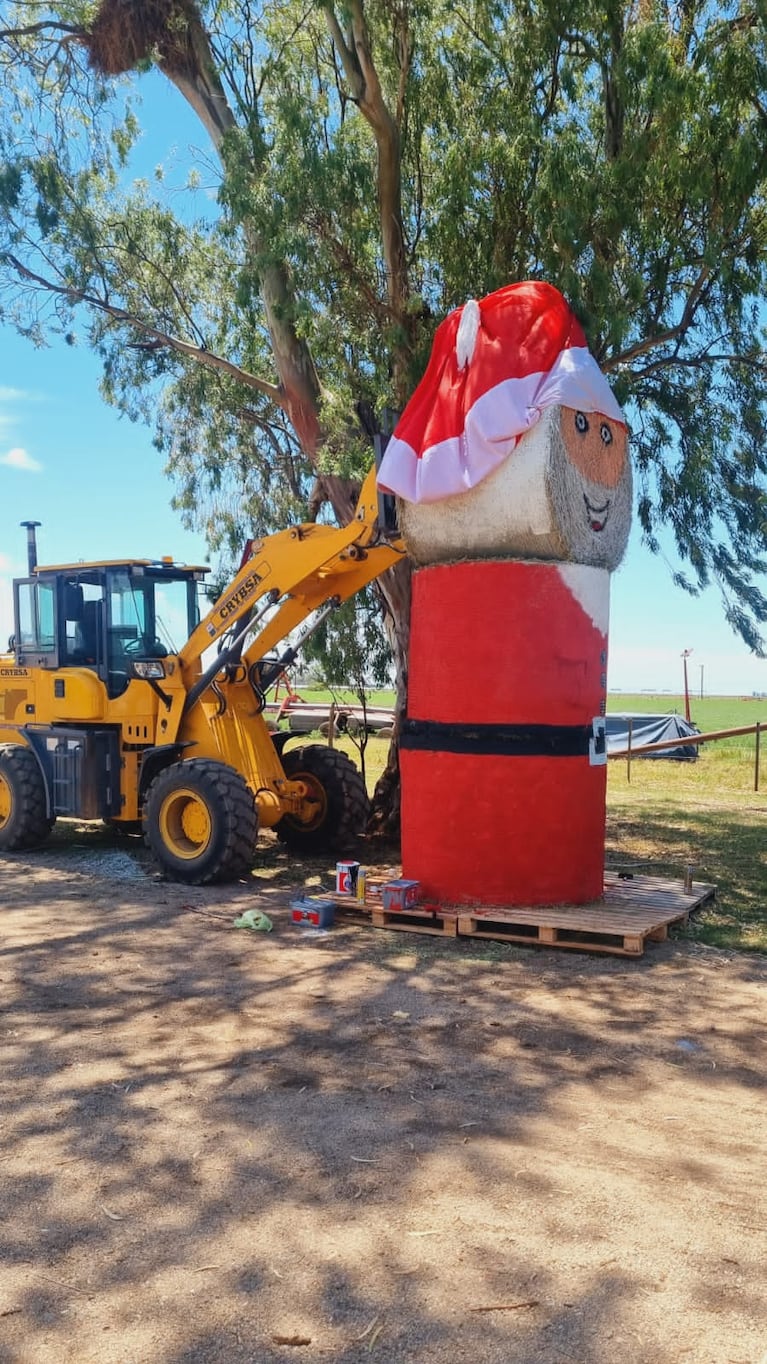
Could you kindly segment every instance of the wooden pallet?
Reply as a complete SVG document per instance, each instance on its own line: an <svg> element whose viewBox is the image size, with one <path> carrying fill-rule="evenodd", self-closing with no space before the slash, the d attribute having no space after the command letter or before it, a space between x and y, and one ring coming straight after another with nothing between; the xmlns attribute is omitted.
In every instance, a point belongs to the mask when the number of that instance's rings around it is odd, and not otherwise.
<svg viewBox="0 0 767 1364"><path fill-rule="evenodd" d="M430 934L456 938L458 930L458 910L447 910L440 906L434 907L414 907L407 911L387 911L382 908L371 907L371 920L373 927L400 931Z"/></svg>
<svg viewBox="0 0 767 1364"><path fill-rule="evenodd" d="M696 881L688 893L680 882L640 874L625 878L614 872L606 871L604 898L584 905L526 906L475 906L420 904L405 912L383 910L381 885L368 883L366 901L330 896L341 914L371 923L376 928L453 937L482 937L502 941L628 956L642 956L647 941L665 941L670 925L687 923L689 915L714 898L715 886Z"/></svg>
<svg viewBox="0 0 767 1364"><path fill-rule="evenodd" d="M382 884L368 882L365 902L360 902L351 897L338 896L333 897L337 913L352 918L363 916L376 928L385 928L397 931L416 932L453 937L457 936L458 907L448 908L436 903L420 903L406 911L391 911L383 909Z"/></svg>
<svg viewBox="0 0 767 1364"><path fill-rule="evenodd" d="M627 956L642 956L647 941L665 941L671 924L686 924L690 914L715 897L715 886L696 882L688 893L680 883L659 878L639 875L625 880L613 871L605 874L605 893L601 900L578 906L504 907L476 907L458 912L458 935Z"/></svg>

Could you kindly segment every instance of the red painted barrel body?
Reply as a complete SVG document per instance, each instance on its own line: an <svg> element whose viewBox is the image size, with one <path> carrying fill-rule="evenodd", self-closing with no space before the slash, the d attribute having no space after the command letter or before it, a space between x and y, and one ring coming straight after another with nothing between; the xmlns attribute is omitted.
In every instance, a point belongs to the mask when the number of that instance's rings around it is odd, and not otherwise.
<svg viewBox="0 0 767 1364"><path fill-rule="evenodd" d="M603 893L606 768L602 739L593 737L593 722L605 709L609 576L605 570L585 566L503 560L465 562L424 567L414 574L407 717L401 739L403 876L420 880L424 893L443 902L518 905L587 902Z"/></svg>

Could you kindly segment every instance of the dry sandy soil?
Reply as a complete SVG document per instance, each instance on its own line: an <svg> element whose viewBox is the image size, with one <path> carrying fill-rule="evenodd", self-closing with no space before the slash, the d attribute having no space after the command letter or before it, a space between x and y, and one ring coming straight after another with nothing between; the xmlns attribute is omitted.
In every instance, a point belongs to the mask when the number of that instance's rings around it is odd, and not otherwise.
<svg viewBox="0 0 767 1364"><path fill-rule="evenodd" d="M353 924L319 934L290 926L288 902L297 880L273 845L261 850L262 875L246 885L208 890L169 885L108 835L57 835L44 853L0 857L0 1027L0 1359L5 1364L255 1364L372 1361L513 1364L767 1364L767 1201L764 958L727 955L682 940L650 945L641 961L393 933ZM265 908L275 924L269 936L232 928L233 917L249 906Z"/></svg>

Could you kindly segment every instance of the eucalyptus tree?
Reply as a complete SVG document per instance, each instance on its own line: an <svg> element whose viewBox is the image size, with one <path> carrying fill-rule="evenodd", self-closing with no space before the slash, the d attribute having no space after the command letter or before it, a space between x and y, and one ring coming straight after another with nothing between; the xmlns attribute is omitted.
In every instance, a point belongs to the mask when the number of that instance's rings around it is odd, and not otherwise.
<svg viewBox="0 0 767 1364"><path fill-rule="evenodd" d="M651 551L663 526L671 527L678 557L677 582L692 591L716 581L732 626L756 649L767 607L758 579L765 570L767 369L761 313L767 242L767 70L764 11L757 0L711 5L705 0L571 0L185 0L21 0L0 6L0 299L3 317L38 345L55 329L84 338L104 359L103 396L131 415L148 420L177 480L179 506L216 543L302 515L350 516L356 480L370 461L372 433L406 402L424 366L435 326L448 309L514 279L547 278L566 293L632 421L639 517ZM131 157L141 130L140 94L150 74L169 82L201 130L186 193L170 192L164 173L134 183ZM403 690L408 618L408 572L403 565L380 584Z"/></svg>

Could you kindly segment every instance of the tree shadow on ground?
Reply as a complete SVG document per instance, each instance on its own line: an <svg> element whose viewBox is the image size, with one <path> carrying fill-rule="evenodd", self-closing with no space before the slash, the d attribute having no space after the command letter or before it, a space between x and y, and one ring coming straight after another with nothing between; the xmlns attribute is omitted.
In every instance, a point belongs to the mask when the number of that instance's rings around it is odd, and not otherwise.
<svg viewBox="0 0 767 1364"><path fill-rule="evenodd" d="M747 1128L731 1144L714 1133L702 1149L679 1139L671 1109L684 1091L704 1123L708 1104L757 1101L764 1093L764 1024L753 997L710 988L720 966L689 954L675 961L669 945L636 963L343 926L323 936L291 928L284 887L186 888L132 878L106 839L98 876L59 845L40 862L19 856L0 862L5 902L0 964L3 1011L0 1244L5 1286L0 1321L6 1361L150 1361L154 1364L387 1360L579 1361L583 1364L670 1359L667 1293L614 1232L620 1218L631 1218L636 1242L655 1248L657 1272L668 1275L679 1247L655 1225L654 1201L662 1192L667 1218L692 1216L700 1196L731 1205L730 1222L746 1223L754 1189L731 1164L738 1139L750 1151ZM685 1274L691 1311L710 1312L732 1339L734 1311L759 1314L759 1269L742 1255L738 1303L723 1308L715 1293L725 1244L718 1239ZM274 918L273 935L233 931L233 915L256 903ZM727 965L728 981L760 982L764 964L745 957ZM690 1028L691 998L705 994L706 1029ZM637 1128L621 1120L628 1104Z"/></svg>

